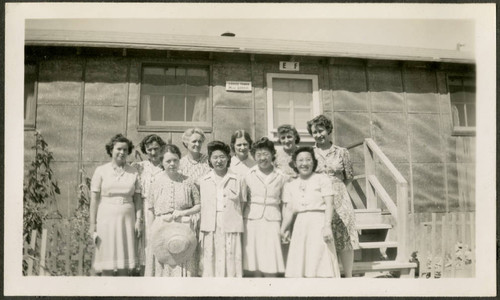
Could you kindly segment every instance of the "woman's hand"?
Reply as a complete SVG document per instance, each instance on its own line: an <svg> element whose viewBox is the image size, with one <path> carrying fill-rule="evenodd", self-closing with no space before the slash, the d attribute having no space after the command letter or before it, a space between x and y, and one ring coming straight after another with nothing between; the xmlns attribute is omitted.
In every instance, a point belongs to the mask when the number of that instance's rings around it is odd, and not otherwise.
<svg viewBox="0 0 500 300"><path fill-rule="evenodd" d="M323 227L322 232L323 238L326 243L332 242L333 240L333 234L331 226L328 225Z"/></svg>
<svg viewBox="0 0 500 300"><path fill-rule="evenodd" d="M142 233L142 219L137 219L135 223L135 231L137 238L140 238Z"/></svg>
<svg viewBox="0 0 500 300"><path fill-rule="evenodd" d="M174 220L178 218L179 217L185 216L186 215L184 211L182 210L175 210L172 212L172 216Z"/></svg>
<svg viewBox="0 0 500 300"><path fill-rule="evenodd" d="M281 242L284 244L288 244L290 241L290 231L288 230L286 230L281 232Z"/></svg>

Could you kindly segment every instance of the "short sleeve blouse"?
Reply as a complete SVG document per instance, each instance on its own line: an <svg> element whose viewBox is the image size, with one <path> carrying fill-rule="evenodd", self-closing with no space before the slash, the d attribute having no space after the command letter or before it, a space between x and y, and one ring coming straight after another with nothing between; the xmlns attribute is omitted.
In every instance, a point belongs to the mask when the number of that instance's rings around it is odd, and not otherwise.
<svg viewBox="0 0 500 300"><path fill-rule="evenodd" d="M318 173L322 173L326 174L331 177L335 177L341 180L341 181L348 180L353 178L353 168L348 149L333 145L329 149L325 151L321 151L319 148L315 147L314 148L315 155L318 161L318 165L316 171Z"/></svg>
<svg viewBox="0 0 500 300"><path fill-rule="evenodd" d="M283 200L292 210L295 213L307 211L322 210L326 210L326 204L324 201L323 197L334 195L334 191L331 182L327 176L323 174L318 174L314 173L306 180L304 180L297 178L286 184L284 191L284 195Z"/></svg>
<svg viewBox="0 0 500 300"><path fill-rule="evenodd" d="M137 170L129 165L126 165L122 168L113 168L112 163L107 163L96 168L91 181L91 192L100 192L102 197L113 197L117 196L130 198L136 193L140 193L141 189Z"/></svg>
<svg viewBox="0 0 500 300"><path fill-rule="evenodd" d="M150 196L151 202L147 204L149 209L153 209L155 215L159 215L171 213L175 210L183 210L188 209L200 203L200 194L198 189L194 184L193 180L184 175L179 174L178 180L171 180L166 173L162 173L152 185Z"/></svg>

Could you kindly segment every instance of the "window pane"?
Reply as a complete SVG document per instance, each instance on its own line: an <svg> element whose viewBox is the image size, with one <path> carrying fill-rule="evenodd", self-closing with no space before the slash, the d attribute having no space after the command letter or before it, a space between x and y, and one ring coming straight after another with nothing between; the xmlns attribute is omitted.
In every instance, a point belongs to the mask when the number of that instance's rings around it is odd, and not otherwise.
<svg viewBox="0 0 500 300"><path fill-rule="evenodd" d="M295 125L299 129L306 129L306 123L312 116L312 80L304 79L297 79L275 78L273 81L273 97L274 119L274 126L276 127L282 124L286 123Z"/></svg>
<svg viewBox="0 0 500 300"><path fill-rule="evenodd" d="M205 97L201 96L187 96L186 101L186 121L193 121L197 122L202 121L207 121L207 102Z"/></svg>
<svg viewBox="0 0 500 300"><path fill-rule="evenodd" d="M449 88L452 111L453 126L466 127L475 127L476 123L475 108L476 98L475 77L457 76L449 76Z"/></svg>
<svg viewBox="0 0 500 300"><path fill-rule="evenodd" d="M165 109L165 121L185 121L184 116L185 112L184 111L184 96L176 95L168 95L167 98Z"/></svg>
<svg viewBox="0 0 500 300"><path fill-rule="evenodd" d="M143 69L143 77L141 91L142 89L142 94L164 94L165 75L164 68L148 67Z"/></svg>
<svg viewBox="0 0 500 300"><path fill-rule="evenodd" d="M144 125L146 121L198 122L208 121L208 111L207 107L209 99L209 75L208 68L196 67L175 67L166 66L162 67L144 67L141 89L140 120L140 124Z"/></svg>
<svg viewBox="0 0 500 300"><path fill-rule="evenodd" d="M25 65L25 69L24 92L24 119L26 120L33 121L34 116L34 112L32 111L35 106L35 93L36 71L36 65Z"/></svg>
<svg viewBox="0 0 500 300"><path fill-rule="evenodd" d="M165 83L166 87L166 93L172 95L184 95L185 91L186 69L184 68L180 68L176 67L174 68L167 68L166 71L166 79Z"/></svg>
<svg viewBox="0 0 500 300"><path fill-rule="evenodd" d="M307 121L311 119L312 118L311 109L307 108L305 109L295 109L295 117L294 124L297 129L303 129L303 130L307 129Z"/></svg>
<svg viewBox="0 0 500 300"><path fill-rule="evenodd" d="M468 104L466 105L467 113L467 126L475 127L476 125L476 113L475 104Z"/></svg>
<svg viewBox="0 0 500 300"><path fill-rule="evenodd" d="M291 117L290 110L286 109L274 109L273 117L274 121L274 127L276 128L281 125L284 124L288 124L292 123Z"/></svg>
<svg viewBox="0 0 500 300"><path fill-rule="evenodd" d="M153 95L150 98L149 104L150 110L149 114L150 118L146 120L153 121L162 121L163 119L162 113L163 109L163 96Z"/></svg>
<svg viewBox="0 0 500 300"><path fill-rule="evenodd" d="M452 114L453 122L454 126L465 126L465 113L464 104L453 104L452 107Z"/></svg>

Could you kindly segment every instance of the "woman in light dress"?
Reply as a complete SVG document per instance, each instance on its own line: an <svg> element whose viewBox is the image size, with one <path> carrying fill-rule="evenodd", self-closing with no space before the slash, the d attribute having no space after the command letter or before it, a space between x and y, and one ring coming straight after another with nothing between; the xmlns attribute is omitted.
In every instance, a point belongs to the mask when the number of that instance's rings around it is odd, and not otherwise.
<svg viewBox="0 0 500 300"><path fill-rule="evenodd" d="M346 188L346 184L353 178L353 169L348 150L333 144L331 138L333 131L333 126L331 121L323 115L320 115L307 122L307 127L308 131L315 140L316 144L314 148L315 155L318 161L318 166L316 172L322 173L328 175L333 187L334 193L334 203L333 226L335 245L337 252L343 267L345 277L352 277L352 271L354 260L354 250L359 248L359 241L358 234L355 227L355 218L354 209L349 195Z"/></svg>
<svg viewBox="0 0 500 300"><path fill-rule="evenodd" d="M151 134L145 137L144 137L140 144L140 148L142 153L147 155L147 159L140 162L133 163L132 166L138 170L140 179L143 203L143 207L147 206L144 204L151 201L147 198L150 194L150 187L155 181L157 177L163 173L162 159L163 157L163 149L166 144L162 138L155 134ZM145 210L144 211L144 216L145 220L144 225L144 233L138 243L138 252L141 269L140 274L149 274L149 276L153 273L154 259L149 245L150 229L147 225L151 223Z"/></svg>
<svg viewBox="0 0 500 300"><path fill-rule="evenodd" d="M201 208L200 245L202 257L203 277L242 277L242 242L241 238L243 231L242 204L243 200L241 182L238 176L227 171L231 160L230 153L230 147L221 141L213 141L207 145L209 164L213 170L200 179Z"/></svg>
<svg viewBox="0 0 500 300"><path fill-rule="evenodd" d="M165 171L155 180L150 189L151 194L148 198L147 207L148 219L151 223L147 226L152 229L156 222L177 222L186 226L195 232L199 220L200 202L200 194L192 179L178 172L179 168L181 153L177 146L170 144L166 144L163 158L163 166ZM172 267L167 264L162 264L155 259L155 263L153 273L146 274L147 276L166 277L188 277L197 276L197 257L194 255L184 263Z"/></svg>
<svg viewBox="0 0 500 300"><path fill-rule="evenodd" d="M333 187L328 177L323 174L314 173L318 164L312 147L301 147L292 156L294 170L298 173L298 177L285 185L284 192L284 200L287 204L284 213L281 229L282 239L286 241L290 238L290 229L294 214L297 214L292 232L286 267L285 277L341 277L335 247L332 229L333 201Z"/></svg>
<svg viewBox="0 0 500 300"><path fill-rule="evenodd" d="M90 223L89 231L96 245L95 258L93 264L95 270L105 276L128 276L131 270L137 267L138 263L136 252L136 238L140 238L142 227L142 208L139 179L137 170L127 164L127 158L134 146L131 141L120 134L116 134L105 147L112 161L97 167L91 180Z"/></svg>
<svg viewBox="0 0 500 300"><path fill-rule="evenodd" d="M229 170L233 173L243 178L250 169L251 168L256 165L255 161L250 155L250 148L253 143L249 133L242 129L235 131L231 138L230 146L235 155L231 158L231 164Z"/></svg>
<svg viewBox="0 0 500 300"><path fill-rule="evenodd" d="M257 163L246 175L244 179L244 183L248 197L246 206L244 210L244 220L245 230L243 236L243 267L245 276L256 276L275 277L283 275L285 270L280 237L280 228L282 216L282 198L283 186L288 178L280 172L277 172L273 164L276 152L273 142L264 137L252 145L252 154Z"/></svg>
<svg viewBox="0 0 500 300"><path fill-rule="evenodd" d="M290 180L297 177L297 173L295 173L291 165L292 159L291 159L293 154L298 147L300 141L300 137L295 127L291 125L286 124L278 127L277 131L278 133L278 142L282 145L277 150L275 164L276 167L289 177Z"/></svg>
<svg viewBox="0 0 500 300"><path fill-rule="evenodd" d="M185 175L193 180L197 184L198 179L209 172L210 168L208 164L208 156L202 153L202 147L204 142L206 138L204 133L202 129L198 128L191 128L186 130L183 134L182 138L182 142L184 146L187 150L187 155L181 158L179 168L179 172Z"/></svg>

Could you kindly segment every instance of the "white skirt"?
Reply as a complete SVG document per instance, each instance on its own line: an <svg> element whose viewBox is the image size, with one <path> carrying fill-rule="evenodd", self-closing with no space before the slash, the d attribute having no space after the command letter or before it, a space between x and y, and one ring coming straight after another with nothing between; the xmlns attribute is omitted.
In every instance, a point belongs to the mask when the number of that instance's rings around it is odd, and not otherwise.
<svg viewBox="0 0 500 300"><path fill-rule="evenodd" d="M217 212L216 219L216 228L215 232L200 232L201 248L201 264L203 267L202 277L242 277L242 246L241 233L224 233L222 228L223 220L223 213Z"/></svg>
<svg viewBox="0 0 500 300"><path fill-rule="evenodd" d="M280 232L280 221L268 221L264 218L257 220L245 220L245 232L243 236L243 269L246 271L259 271L265 273L283 273L285 271L281 245Z"/></svg>
<svg viewBox="0 0 500 300"><path fill-rule="evenodd" d="M95 254L94 267L95 271L122 269L131 269L136 267L137 260L135 242L135 210L133 202L121 204L111 204L101 200L98 207L96 222L96 231L98 238Z"/></svg>
<svg viewBox="0 0 500 300"><path fill-rule="evenodd" d="M316 212L303 212L298 214L294 225L288 254L285 277L340 277L340 273L337 255L336 256L335 244L333 241L328 244L324 242L322 232L325 217L324 212L314 211Z"/></svg>

